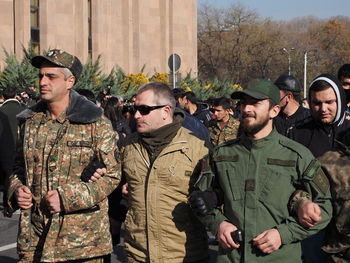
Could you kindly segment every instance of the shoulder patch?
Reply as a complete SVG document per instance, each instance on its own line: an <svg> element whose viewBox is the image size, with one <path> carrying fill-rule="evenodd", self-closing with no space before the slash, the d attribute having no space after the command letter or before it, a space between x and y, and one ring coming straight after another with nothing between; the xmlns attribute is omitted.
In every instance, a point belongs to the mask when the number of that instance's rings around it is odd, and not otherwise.
<svg viewBox="0 0 350 263"><path fill-rule="evenodd" d="M321 166L319 162L315 159L313 159L310 163L306 170L305 170L304 174L304 178L306 178L310 180L311 180L315 177L316 173L316 171L320 169Z"/></svg>
<svg viewBox="0 0 350 263"><path fill-rule="evenodd" d="M326 194L329 188L329 183L328 179L324 173L323 173L322 169L319 169L316 175L313 179L312 181L317 187L324 195Z"/></svg>

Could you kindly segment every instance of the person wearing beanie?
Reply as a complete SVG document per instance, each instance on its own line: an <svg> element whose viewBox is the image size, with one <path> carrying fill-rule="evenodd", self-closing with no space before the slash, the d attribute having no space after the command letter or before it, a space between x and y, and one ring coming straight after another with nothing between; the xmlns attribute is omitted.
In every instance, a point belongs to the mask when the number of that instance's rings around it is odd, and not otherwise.
<svg viewBox="0 0 350 263"><path fill-rule="evenodd" d="M278 132L287 137L290 137L291 131L299 123L303 122L307 118L311 116L309 110L300 105L300 98L301 86L299 82L295 77L291 75L283 74L276 80L274 84L279 88L280 96L280 100L279 104L281 109L279 114L274 120L274 124Z"/></svg>

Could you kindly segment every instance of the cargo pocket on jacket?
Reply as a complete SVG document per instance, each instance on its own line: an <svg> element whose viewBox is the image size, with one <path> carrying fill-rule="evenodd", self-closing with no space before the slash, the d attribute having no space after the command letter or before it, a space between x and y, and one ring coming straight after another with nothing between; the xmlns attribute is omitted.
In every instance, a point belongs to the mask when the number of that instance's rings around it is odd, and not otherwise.
<svg viewBox="0 0 350 263"><path fill-rule="evenodd" d="M232 172L232 169L231 171L225 170L225 174L228 184L229 187L231 191L231 193L230 193L233 201L235 201L243 199L243 191L244 187L240 183L242 180L235 179L235 177ZM227 188L225 187L227 186L222 186L223 189Z"/></svg>
<svg viewBox="0 0 350 263"><path fill-rule="evenodd" d="M134 245L137 244L136 247L146 248L146 239L145 234L146 236L145 223L145 211L137 211L137 212L131 208L131 209L128 210L125 221L125 238L124 236L125 241Z"/></svg>
<svg viewBox="0 0 350 263"><path fill-rule="evenodd" d="M106 215L108 211L103 211L99 209L92 209L82 213L78 213L66 214L59 219L61 227L59 236L57 240L57 246L66 248L70 249L74 249L88 247L95 247L97 244L100 245L106 244L108 240L109 230L109 220Z"/></svg>
<svg viewBox="0 0 350 263"><path fill-rule="evenodd" d="M93 151L91 142L87 141L67 141L67 145L69 149L70 153L70 157L73 163L72 162L73 167L79 166L87 166L93 158L94 156L94 151Z"/></svg>
<svg viewBox="0 0 350 263"><path fill-rule="evenodd" d="M213 158L217 168L216 170L221 172L218 177L221 188L225 193L225 196L232 197L228 199L234 201L243 199L243 194L244 186L242 180L236 170L236 165L239 160L239 155L220 155Z"/></svg>
<svg viewBox="0 0 350 263"><path fill-rule="evenodd" d="M282 203L288 204L290 198L292 194L295 189L292 186L292 180L290 175L286 171L286 174L279 173L275 171L268 170L266 172L266 176L262 185L260 194L259 199L262 203L267 203L271 205L277 209L279 207L281 208ZM287 209L287 204L284 208ZM280 211L283 213L285 212Z"/></svg>
<svg viewBox="0 0 350 263"><path fill-rule="evenodd" d="M169 187L175 191L179 191L183 194L187 195L190 187L190 180L193 173L194 168L191 163L181 159L176 159L169 163L165 163L161 166L158 166L158 170L157 175L159 180L164 183L164 186Z"/></svg>

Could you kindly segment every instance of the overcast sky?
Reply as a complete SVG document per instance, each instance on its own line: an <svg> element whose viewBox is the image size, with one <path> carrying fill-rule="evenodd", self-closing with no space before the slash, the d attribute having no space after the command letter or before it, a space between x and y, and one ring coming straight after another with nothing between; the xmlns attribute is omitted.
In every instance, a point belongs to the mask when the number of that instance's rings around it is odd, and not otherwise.
<svg viewBox="0 0 350 263"><path fill-rule="evenodd" d="M339 15L346 16L350 16L350 0L239 0L198 0L198 8L201 4L206 3L219 8L224 8L231 5L233 3L240 3L249 10L254 10L263 18L270 17L274 20L290 20L294 18L312 15L319 18L328 18Z"/></svg>

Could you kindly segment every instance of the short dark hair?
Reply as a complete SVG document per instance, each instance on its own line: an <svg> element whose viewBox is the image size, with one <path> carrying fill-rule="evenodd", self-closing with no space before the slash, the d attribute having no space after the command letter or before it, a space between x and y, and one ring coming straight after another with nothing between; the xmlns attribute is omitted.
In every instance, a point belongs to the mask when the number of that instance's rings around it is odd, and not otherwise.
<svg viewBox="0 0 350 263"><path fill-rule="evenodd" d="M194 92L190 91L188 92L186 92L184 96L185 96L187 100L191 102L193 104L197 104L198 101Z"/></svg>
<svg viewBox="0 0 350 263"><path fill-rule="evenodd" d="M310 95L311 93L311 91L322 91L328 89L328 88L332 88L331 83L330 85L327 81L323 80L318 80L313 83L312 84L309 89Z"/></svg>
<svg viewBox="0 0 350 263"><path fill-rule="evenodd" d="M5 100L13 98L15 98L15 97L17 94L17 92L15 88L11 87L7 87L3 92L3 96Z"/></svg>
<svg viewBox="0 0 350 263"><path fill-rule="evenodd" d="M123 119L123 117L122 112L120 107L120 103L117 97L110 97L105 103L103 107L104 111L104 115L110 120L113 121L117 121Z"/></svg>
<svg viewBox="0 0 350 263"><path fill-rule="evenodd" d="M172 90L174 96L177 101L179 98L183 98L184 97L186 92L185 91L183 88L176 88Z"/></svg>
<svg viewBox="0 0 350 263"><path fill-rule="evenodd" d="M213 104L213 106L222 106L222 108L226 110L231 108L231 100L229 98L223 97L218 98L214 99Z"/></svg>
<svg viewBox="0 0 350 263"><path fill-rule="evenodd" d="M301 92L294 92L286 90L279 90L283 92L283 94L287 94L288 93L292 94L294 100L299 103L301 102L300 93Z"/></svg>
<svg viewBox="0 0 350 263"><path fill-rule="evenodd" d="M350 64L345 64L341 66L338 71L338 79L341 80L341 78L350 78Z"/></svg>

